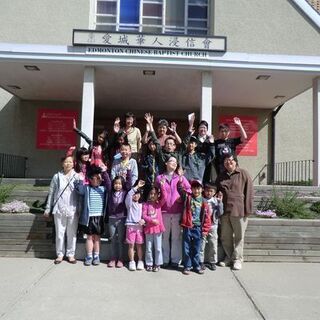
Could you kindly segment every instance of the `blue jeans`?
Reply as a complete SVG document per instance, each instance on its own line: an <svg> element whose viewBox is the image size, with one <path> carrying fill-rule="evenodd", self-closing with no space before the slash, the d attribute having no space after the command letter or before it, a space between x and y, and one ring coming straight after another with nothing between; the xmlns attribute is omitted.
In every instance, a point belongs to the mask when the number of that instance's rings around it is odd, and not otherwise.
<svg viewBox="0 0 320 320"><path fill-rule="evenodd" d="M155 234L145 234L146 238L145 243L146 244L145 261L147 266L151 266L154 264L158 266L162 265L163 263L162 250L162 233L159 233ZM155 258L153 261L153 246L154 248L154 252Z"/></svg>
<svg viewBox="0 0 320 320"><path fill-rule="evenodd" d="M201 226L195 226L192 228L188 228L184 227L183 230L183 260L184 268L187 269L191 269L192 266L194 270L199 270L200 268L200 257L201 237L202 233L201 228Z"/></svg>

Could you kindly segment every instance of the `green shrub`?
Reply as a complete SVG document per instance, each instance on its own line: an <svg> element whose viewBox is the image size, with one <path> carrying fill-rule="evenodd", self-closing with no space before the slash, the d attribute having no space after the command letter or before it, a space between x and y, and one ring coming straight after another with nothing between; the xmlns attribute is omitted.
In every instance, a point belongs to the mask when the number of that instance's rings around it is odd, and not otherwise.
<svg viewBox="0 0 320 320"><path fill-rule="evenodd" d="M274 210L278 217L293 219L310 219L315 217L314 213L310 211L307 207L307 203L304 201L298 198L298 192L287 191L279 195L274 189L272 195L269 199L267 198L263 198L258 205L258 209L265 211L270 210Z"/></svg>
<svg viewBox="0 0 320 320"><path fill-rule="evenodd" d="M310 210L314 212L319 215L320 213L320 201L312 203L311 207L310 205Z"/></svg>
<svg viewBox="0 0 320 320"><path fill-rule="evenodd" d="M14 189L14 185L5 185L1 184L1 180L0 182L0 203L5 203L5 202L9 197L10 196L13 189Z"/></svg>

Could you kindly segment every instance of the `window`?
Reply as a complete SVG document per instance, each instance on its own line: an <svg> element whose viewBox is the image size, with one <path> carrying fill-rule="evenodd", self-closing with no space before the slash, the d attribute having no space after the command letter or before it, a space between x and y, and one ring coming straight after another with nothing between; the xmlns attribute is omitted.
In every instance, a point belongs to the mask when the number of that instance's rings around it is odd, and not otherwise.
<svg viewBox="0 0 320 320"><path fill-rule="evenodd" d="M96 30L108 30L113 31L130 30L134 30L142 32L157 33L173 33L207 35L209 28L209 7L208 0L96 0L95 21Z"/></svg>

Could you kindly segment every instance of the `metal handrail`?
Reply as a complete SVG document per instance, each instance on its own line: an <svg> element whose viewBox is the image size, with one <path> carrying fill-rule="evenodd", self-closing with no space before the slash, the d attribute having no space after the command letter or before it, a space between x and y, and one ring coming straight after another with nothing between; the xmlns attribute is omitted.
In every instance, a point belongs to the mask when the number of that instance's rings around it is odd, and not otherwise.
<svg viewBox="0 0 320 320"><path fill-rule="evenodd" d="M0 175L1 177L10 178L25 178L26 175L26 171L27 157L20 156L8 154L0 153Z"/></svg>
<svg viewBox="0 0 320 320"><path fill-rule="evenodd" d="M271 184L282 185L312 185L313 171L313 164L314 160L298 160L294 161L279 162L274 164L274 166L268 164L268 171L273 173L273 181L270 181Z"/></svg>

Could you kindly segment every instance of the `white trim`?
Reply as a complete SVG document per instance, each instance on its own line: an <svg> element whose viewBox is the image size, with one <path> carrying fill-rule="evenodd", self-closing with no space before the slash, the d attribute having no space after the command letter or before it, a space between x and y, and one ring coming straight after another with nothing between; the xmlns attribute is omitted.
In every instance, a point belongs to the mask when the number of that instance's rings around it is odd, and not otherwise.
<svg viewBox="0 0 320 320"><path fill-rule="evenodd" d="M310 18L315 25L319 28L320 28L320 16L314 8L305 0L290 0L293 2L306 14L306 16Z"/></svg>
<svg viewBox="0 0 320 320"><path fill-rule="evenodd" d="M95 0L90 0L90 2L89 7L90 5L89 12L89 27L87 27L91 30L95 30L96 28L96 19L97 13L96 15L97 6L96 8L97 1Z"/></svg>
<svg viewBox="0 0 320 320"><path fill-rule="evenodd" d="M200 121L201 120L206 120L208 124L208 132L211 136L212 128L212 72L204 71L203 73L202 71L201 96Z"/></svg>
<svg viewBox="0 0 320 320"><path fill-rule="evenodd" d="M313 161L314 159L313 166L313 185L315 186L319 186L320 184L320 149L319 145L320 139L320 77L313 80Z"/></svg>
<svg viewBox="0 0 320 320"><path fill-rule="evenodd" d="M292 71L296 71L310 73L314 73L319 77L320 69L320 56L314 56L278 55L253 54L229 52L222 54L211 54L203 58L177 57L166 57L112 54L104 55L87 55L85 47L60 46L21 44L12 44L0 43L0 61L33 62L50 63L54 62L70 64L97 65L107 65L138 66L149 66L151 63L155 68L158 64L159 67L164 66L176 68L180 67L189 69L210 70L223 68L230 69L250 69Z"/></svg>
<svg viewBox="0 0 320 320"><path fill-rule="evenodd" d="M89 138L93 140L93 132L94 116L95 94L94 86L95 84L95 69L92 67L85 67L84 71L83 82L82 108L81 117L81 129ZM81 146L86 144L85 140L81 137Z"/></svg>

